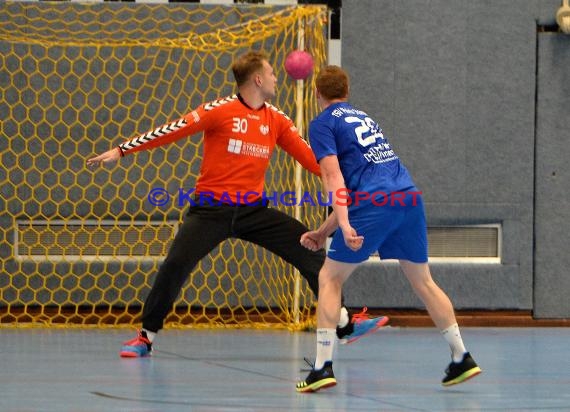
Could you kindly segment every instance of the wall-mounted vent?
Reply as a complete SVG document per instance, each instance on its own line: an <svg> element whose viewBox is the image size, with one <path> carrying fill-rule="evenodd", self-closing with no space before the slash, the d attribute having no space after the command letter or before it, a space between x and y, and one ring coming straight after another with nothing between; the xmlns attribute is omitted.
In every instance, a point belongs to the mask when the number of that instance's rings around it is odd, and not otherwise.
<svg viewBox="0 0 570 412"><path fill-rule="evenodd" d="M16 221L16 229L14 239L14 253L16 258L21 260L152 260L164 258L178 227L178 221L158 222L139 222L101 221L89 220L85 221L73 220L67 221L61 220L45 221L47 220L27 221Z"/></svg>

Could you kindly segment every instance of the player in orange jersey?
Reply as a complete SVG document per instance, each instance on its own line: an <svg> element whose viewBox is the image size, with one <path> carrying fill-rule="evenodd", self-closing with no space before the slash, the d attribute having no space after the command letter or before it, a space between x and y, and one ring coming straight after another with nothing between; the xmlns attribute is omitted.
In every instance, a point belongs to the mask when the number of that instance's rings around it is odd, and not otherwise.
<svg viewBox="0 0 570 412"><path fill-rule="evenodd" d="M115 162L121 157L139 151L158 147L203 131L203 158L195 192L197 200L207 193L208 202L201 201L191 205L163 263L143 307L142 328L135 339L125 342L120 352L121 357L140 357L150 355L153 341L190 273L200 260L221 242L229 238L237 238L260 245L295 266L305 278L314 294L318 297L318 273L325 259L324 251L310 251L300 244L301 235L309 230L303 224L286 214L271 208L261 199L248 198L246 205L238 196L247 192L263 193L265 173L274 149L277 144L297 160L303 167L316 174L320 173L314 154L299 134L291 119L267 101L275 97L277 79L264 53L251 51L239 57L231 66L239 92L235 95L204 104L178 120L125 142L107 152L86 161L90 167ZM354 341L364 334L354 332L354 322L359 323L358 331L372 332L387 322L387 317L371 318L357 314L351 317L344 307L339 323L338 336L342 343Z"/></svg>

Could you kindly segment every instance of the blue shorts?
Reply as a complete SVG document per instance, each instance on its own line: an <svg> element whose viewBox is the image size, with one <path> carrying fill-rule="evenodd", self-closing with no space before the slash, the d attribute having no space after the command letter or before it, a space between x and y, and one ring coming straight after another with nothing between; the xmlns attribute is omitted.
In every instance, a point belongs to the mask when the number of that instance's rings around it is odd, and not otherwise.
<svg viewBox="0 0 570 412"><path fill-rule="evenodd" d="M349 222L359 235L365 236L362 248L357 251L353 251L346 246L340 229L335 232L327 256L336 261L347 263L360 263L367 260L373 252L378 252L381 259L402 259L417 263L427 263L428 256L427 226L422 198L420 193L407 195L402 203L396 202L392 205L388 204L381 206L371 204L353 210L349 209Z"/></svg>

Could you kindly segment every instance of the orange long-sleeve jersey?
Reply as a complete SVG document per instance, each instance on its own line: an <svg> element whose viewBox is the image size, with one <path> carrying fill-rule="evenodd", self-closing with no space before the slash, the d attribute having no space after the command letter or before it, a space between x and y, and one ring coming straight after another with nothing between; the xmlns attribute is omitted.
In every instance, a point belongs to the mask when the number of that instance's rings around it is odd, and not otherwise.
<svg viewBox="0 0 570 412"><path fill-rule="evenodd" d="M252 191L262 194L264 186L265 173L275 146L278 145L297 160L303 167L320 176L320 170L312 150L299 134L292 120L274 106L268 103L258 109L249 108L237 94L229 97L204 104L178 120L155 129L119 145L122 155L161 146L194 134L203 130L203 159L199 176L196 185L196 193L212 193L216 199L229 197L234 203L239 201L237 193Z"/></svg>

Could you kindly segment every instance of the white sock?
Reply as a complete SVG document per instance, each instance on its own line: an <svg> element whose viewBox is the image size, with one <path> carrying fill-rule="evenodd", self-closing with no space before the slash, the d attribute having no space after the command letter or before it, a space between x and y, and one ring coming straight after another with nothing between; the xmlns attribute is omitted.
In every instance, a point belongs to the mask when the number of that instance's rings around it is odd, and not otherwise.
<svg viewBox="0 0 570 412"><path fill-rule="evenodd" d="M452 358L454 362L462 362L463 356L467 351L462 340L459 328L457 323L450 326L446 329L441 331L443 336L450 346L452 353Z"/></svg>
<svg viewBox="0 0 570 412"><path fill-rule="evenodd" d="M342 306L340 312L340 318L338 324L338 326L342 328L348 324L350 320L349 317L346 307Z"/></svg>
<svg viewBox="0 0 570 412"><path fill-rule="evenodd" d="M332 357L336 335L336 329L322 328L318 328L316 332L317 336L317 343L316 358L314 368L316 370L322 369L326 361L332 361Z"/></svg>
<svg viewBox="0 0 570 412"><path fill-rule="evenodd" d="M143 328L142 331L144 331L147 337L151 343L153 342L157 334L156 332L152 332L147 330Z"/></svg>

